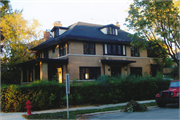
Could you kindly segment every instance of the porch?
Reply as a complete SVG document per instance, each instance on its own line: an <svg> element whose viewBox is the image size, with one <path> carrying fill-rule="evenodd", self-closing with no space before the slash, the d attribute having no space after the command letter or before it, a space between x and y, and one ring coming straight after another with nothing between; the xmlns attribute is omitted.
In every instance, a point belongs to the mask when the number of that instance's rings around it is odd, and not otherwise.
<svg viewBox="0 0 180 120"><path fill-rule="evenodd" d="M65 79L65 74L67 73L67 69L68 59L50 59L36 58L38 59L33 59L33 60L18 64L19 67L21 67L21 83L30 82L34 81L35 80L44 80L53 81L51 80L58 81L60 83L62 83Z"/></svg>

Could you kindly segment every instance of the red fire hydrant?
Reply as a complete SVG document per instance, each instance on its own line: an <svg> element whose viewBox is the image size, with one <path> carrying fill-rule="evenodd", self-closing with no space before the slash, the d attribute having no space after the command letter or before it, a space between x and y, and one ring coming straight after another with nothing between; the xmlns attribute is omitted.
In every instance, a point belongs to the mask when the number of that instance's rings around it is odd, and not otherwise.
<svg viewBox="0 0 180 120"><path fill-rule="evenodd" d="M28 100L27 100L25 109L26 107L27 110L27 115L32 115L31 110L31 108L34 106L32 106L30 101Z"/></svg>

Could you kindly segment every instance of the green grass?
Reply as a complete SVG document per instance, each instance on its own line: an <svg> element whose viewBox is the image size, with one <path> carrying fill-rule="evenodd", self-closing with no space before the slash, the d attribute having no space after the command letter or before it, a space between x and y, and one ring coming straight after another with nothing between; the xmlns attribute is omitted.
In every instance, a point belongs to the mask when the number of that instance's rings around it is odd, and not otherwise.
<svg viewBox="0 0 180 120"><path fill-rule="evenodd" d="M123 110L125 106L119 106L117 107L112 107L101 109L84 110L80 110L72 111L69 112L69 119L76 119L76 116L79 115L98 112L112 111L119 110ZM40 114L36 114L28 116L24 115L22 116L25 117L27 119L67 119L67 113L65 110L65 112L49 113ZM152 106L156 106L156 102L153 102L149 103L142 104L148 106L146 107Z"/></svg>

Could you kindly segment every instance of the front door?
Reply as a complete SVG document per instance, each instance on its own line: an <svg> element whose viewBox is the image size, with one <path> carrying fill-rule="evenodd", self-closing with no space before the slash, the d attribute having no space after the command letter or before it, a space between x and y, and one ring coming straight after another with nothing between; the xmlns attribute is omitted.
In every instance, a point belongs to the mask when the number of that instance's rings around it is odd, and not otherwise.
<svg viewBox="0 0 180 120"><path fill-rule="evenodd" d="M121 67L111 67L111 76L114 76L121 75Z"/></svg>

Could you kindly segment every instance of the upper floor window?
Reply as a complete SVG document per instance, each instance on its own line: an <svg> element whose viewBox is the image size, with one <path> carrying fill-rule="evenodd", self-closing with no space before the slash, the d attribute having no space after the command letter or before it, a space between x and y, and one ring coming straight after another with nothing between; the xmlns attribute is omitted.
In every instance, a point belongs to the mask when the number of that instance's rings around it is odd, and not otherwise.
<svg viewBox="0 0 180 120"><path fill-rule="evenodd" d="M60 56L62 56L66 55L66 48L65 43L60 45L59 46L59 52Z"/></svg>
<svg viewBox="0 0 180 120"><path fill-rule="evenodd" d="M55 37L59 36L59 29L56 29L55 32Z"/></svg>
<svg viewBox="0 0 180 120"><path fill-rule="evenodd" d="M84 54L95 54L95 44L93 43L85 43L83 44L84 50Z"/></svg>
<svg viewBox="0 0 180 120"><path fill-rule="evenodd" d="M100 30L105 34L114 35L118 35L118 29L113 27L106 27Z"/></svg>
<svg viewBox="0 0 180 120"><path fill-rule="evenodd" d="M114 35L118 35L117 29L112 27L108 27L107 30L107 34Z"/></svg>
<svg viewBox="0 0 180 120"><path fill-rule="evenodd" d="M140 54L137 48L131 47L131 56L140 57Z"/></svg>
<svg viewBox="0 0 180 120"><path fill-rule="evenodd" d="M126 55L126 52L125 45L121 45L111 44L104 44L104 54L111 55Z"/></svg>
<svg viewBox="0 0 180 120"><path fill-rule="evenodd" d="M52 53L55 53L56 46L53 46L52 49Z"/></svg>
<svg viewBox="0 0 180 120"><path fill-rule="evenodd" d="M49 58L48 53L48 49L46 50L44 50L44 58L47 58L45 59Z"/></svg>

